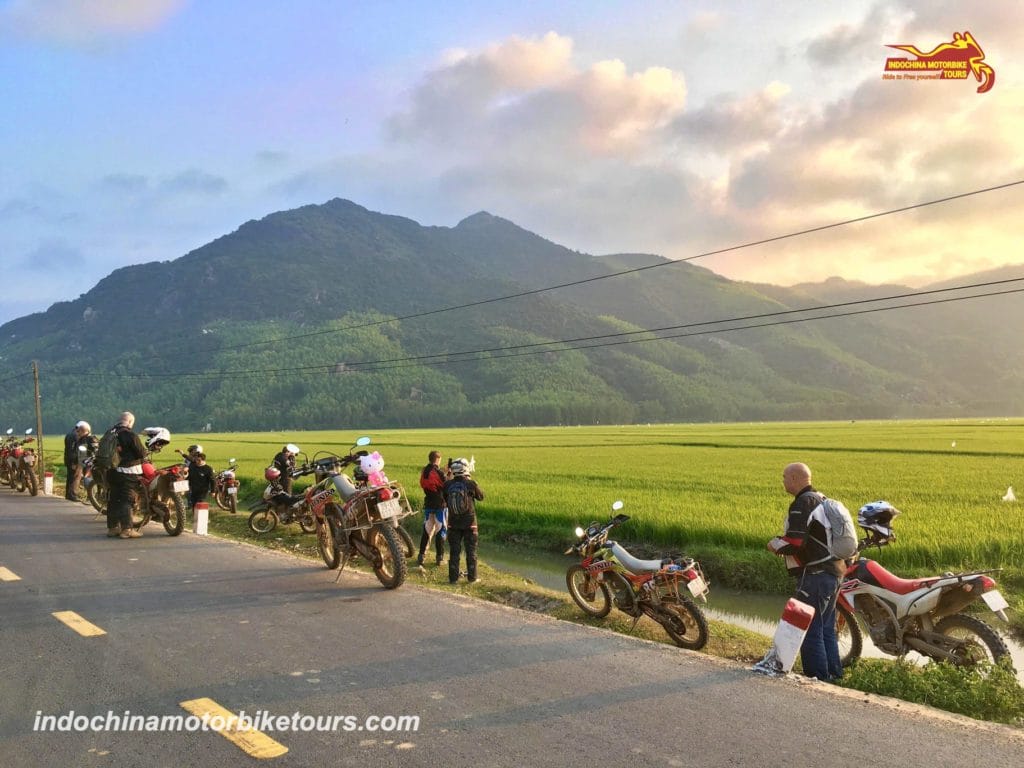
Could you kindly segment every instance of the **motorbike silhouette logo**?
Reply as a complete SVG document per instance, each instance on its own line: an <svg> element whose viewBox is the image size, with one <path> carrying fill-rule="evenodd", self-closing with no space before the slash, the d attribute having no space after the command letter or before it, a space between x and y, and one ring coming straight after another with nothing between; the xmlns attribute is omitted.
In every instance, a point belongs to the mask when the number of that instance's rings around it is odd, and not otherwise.
<svg viewBox="0 0 1024 768"><path fill-rule="evenodd" d="M898 72L918 78L960 80L966 80L970 72L980 84L976 93L987 93L995 84L995 71L990 65L984 62L985 54L969 30L963 33L955 32L952 41L940 44L928 52L922 51L914 45L906 44L893 44L886 46L912 54L916 58L895 57L886 59L885 72Z"/></svg>

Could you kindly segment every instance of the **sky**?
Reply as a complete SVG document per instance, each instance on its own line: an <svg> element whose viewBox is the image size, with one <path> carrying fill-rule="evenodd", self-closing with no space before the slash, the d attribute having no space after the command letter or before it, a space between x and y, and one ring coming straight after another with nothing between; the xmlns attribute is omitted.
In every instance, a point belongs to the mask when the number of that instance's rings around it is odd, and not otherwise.
<svg viewBox="0 0 1024 768"><path fill-rule="evenodd" d="M0 324L83 294L114 269L131 264L172 260L269 213L340 198L428 225L451 226L482 209L575 250L596 254L636 252L680 258L1024 179L1024 15L1017 0L908 2L904 0L651 2L494 0L339 2L335 0L0 0ZM693 262L731 278L787 285L830 277L921 285L1024 260L1023 185ZM979 95L977 80L884 80L886 58L910 55L886 46L909 44L927 52L969 30L996 76L992 89Z"/></svg>

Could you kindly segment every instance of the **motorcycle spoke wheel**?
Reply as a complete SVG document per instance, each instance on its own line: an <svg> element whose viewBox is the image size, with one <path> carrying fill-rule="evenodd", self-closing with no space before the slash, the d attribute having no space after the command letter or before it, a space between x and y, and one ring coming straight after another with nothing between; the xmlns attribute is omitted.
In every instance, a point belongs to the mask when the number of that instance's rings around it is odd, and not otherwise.
<svg viewBox="0 0 1024 768"><path fill-rule="evenodd" d="M332 570L337 568L340 564L340 553L334 533L334 526L331 519L325 516L324 521L316 525L315 529L317 537L317 548L327 568Z"/></svg>
<svg viewBox="0 0 1024 768"><path fill-rule="evenodd" d="M681 595L677 601L663 602L657 615L654 617L678 646L692 650L699 650L705 646L708 640L709 633L707 620L700 608L687 597Z"/></svg>
<svg viewBox="0 0 1024 768"><path fill-rule="evenodd" d="M1005 658L1009 664L1010 655L1009 650L998 632L983 621L973 616L962 614L955 614L942 619L935 627L935 631L947 637L958 641L957 648L953 650L954 662L957 666L972 667L985 662L996 664Z"/></svg>
<svg viewBox="0 0 1024 768"><path fill-rule="evenodd" d="M276 514L270 508L255 511L251 514L248 520L248 526L255 534L264 534L273 531L276 527L278 522Z"/></svg>
<svg viewBox="0 0 1024 768"><path fill-rule="evenodd" d="M238 509L237 504L237 494L228 494L228 508L231 514L236 514Z"/></svg>
<svg viewBox="0 0 1024 768"><path fill-rule="evenodd" d="M404 581L407 575L407 565L402 550L398 535L390 525L384 527L378 526L372 527L370 542L379 554L379 564L374 563L374 572L378 579L385 588L390 589L398 588Z"/></svg>
<svg viewBox="0 0 1024 768"><path fill-rule="evenodd" d="M571 597L578 607L586 614L594 618L602 618L608 615L612 606L612 595L608 585L590 576L581 565L577 564L570 567L566 573L566 584Z"/></svg>
<svg viewBox="0 0 1024 768"><path fill-rule="evenodd" d="M838 605L836 612L836 635L838 641L841 665L845 669L861 657L863 645L863 637L861 629L854 615L842 605Z"/></svg>
<svg viewBox="0 0 1024 768"><path fill-rule="evenodd" d="M227 495L226 491L219 491L214 494L214 500L217 507L223 510L227 510L229 506L226 499Z"/></svg>
<svg viewBox="0 0 1024 768"><path fill-rule="evenodd" d="M34 471L27 473L27 483L29 492L31 496L38 496L38 481Z"/></svg>
<svg viewBox="0 0 1024 768"><path fill-rule="evenodd" d="M173 536L180 535L184 528L186 514L185 507L179 495L174 495L170 503L164 505L163 525L168 535Z"/></svg>

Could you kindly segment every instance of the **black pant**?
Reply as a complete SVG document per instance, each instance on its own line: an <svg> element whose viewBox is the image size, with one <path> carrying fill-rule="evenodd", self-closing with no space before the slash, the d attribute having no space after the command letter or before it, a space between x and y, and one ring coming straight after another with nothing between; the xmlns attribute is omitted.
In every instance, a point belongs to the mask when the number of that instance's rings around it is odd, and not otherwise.
<svg viewBox="0 0 1024 768"><path fill-rule="evenodd" d="M421 533L419 548L418 563L422 565L425 555L429 537L425 525L424 526ZM436 559L439 564L444 558L444 540L439 532L434 535L436 551Z"/></svg>
<svg viewBox="0 0 1024 768"><path fill-rule="evenodd" d="M449 560L449 582L454 583L458 581L460 560L463 542L465 544L467 576L469 581L474 581L477 576L477 553L478 533L477 526L473 524L472 528L449 528L448 539L450 549Z"/></svg>
<svg viewBox="0 0 1024 768"><path fill-rule="evenodd" d="M141 492L141 485L140 476L120 472L112 468L107 472L107 479L109 490L107 513L107 523L108 529L120 525L123 532L132 526L132 513L137 494Z"/></svg>
<svg viewBox="0 0 1024 768"><path fill-rule="evenodd" d="M69 500L78 501L78 491L82 475L81 465L77 464L65 464L67 473L65 498Z"/></svg>

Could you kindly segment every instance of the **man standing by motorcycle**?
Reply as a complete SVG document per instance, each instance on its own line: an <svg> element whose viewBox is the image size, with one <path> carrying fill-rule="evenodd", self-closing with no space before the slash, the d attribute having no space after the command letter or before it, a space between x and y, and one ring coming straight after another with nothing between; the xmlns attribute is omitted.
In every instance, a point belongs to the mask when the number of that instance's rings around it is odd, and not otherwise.
<svg viewBox="0 0 1024 768"><path fill-rule="evenodd" d="M420 486L425 492L423 507L424 521L420 541L417 562L419 566L423 565L425 554L431 539L436 536L436 564L440 566L444 558L444 542L447 535L447 510L443 493L444 484L448 478L439 466L442 456L440 451L434 450L428 454L428 463L421 471Z"/></svg>
<svg viewBox="0 0 1024 768"><path fill-rule="evenodd" d="M788 510L785 534L768 542L768 549L777 555L784 557L789 573L796 578L795 598L813 607L815 613L799 651L804 675L827 681L839 678L842 674L836 627L836 603L841 579L845 569L845 563L832 557L827 547L828 535L823 524L811 514L821 505L823 496L811 486L811 470L805 463L791 463L783 470L783 484L786 492L795 496Z"/></svg>
<svg viewBox="0 0 1024 768"><path fill-rule="evenodd" d="M293 481L294 479L292 474L295 470L296 466L296 462L295 457L300 451L299 447L291 443L283 447L281 451L275 456L272 462L272 466L276 467L281 473L279 480L280 485L285 493L291 494Z"/></svg>
<svg viewBox="0 0 1024 768"><path fill-rule="evenodd" d="M132 512L137 495L141 492L142 463L145 457L145 449L138 435L131 430L136 419L131 412L125 411L121 415L117 424L107 431L114 433L115 447L118 457L117 466L111 466L107 471L107 482L110 490L107 515L108 519L108 537L133 538L141 537L143 533L134 529L132 522ZM98 455L104 452L102 439Z"/></svg>
<svg viewBox="0 0 1024 768"><path fill-rule="evenodd" d="M189 464L188 480L189 490L189 505L194 510L196 504L205 501L214 484L214 478L213 469L206 462L206 455L200 451L194 454Z"/></svg>
<svg viewBox="0 0 1024 768"><path fill-rule="evenodd" d="M460 574L459 569L462 545L466 548L467 579L471 584L477 581L477 557L478 529L475 505L475 501L484 499L484 493L470 476L476 462L460 458L451 462L449 466L452 478L444 484L443 493L449 516L448 523L449 527L448 538L450 547L449 558L449 583L457 583Z"/></svg>
<svg viewBox="0 0 1024 768"><path fill-rule="evenodd" d="M66 470L66 477L65 496L66 500L78 501L78 491L82 475L82 470L79 460L79 456L77 448L83 427L89 427L85 421L78 421L72 430L65 436L64 445L64 463ZM87 428L85 434L89 434Z"/></svg>

